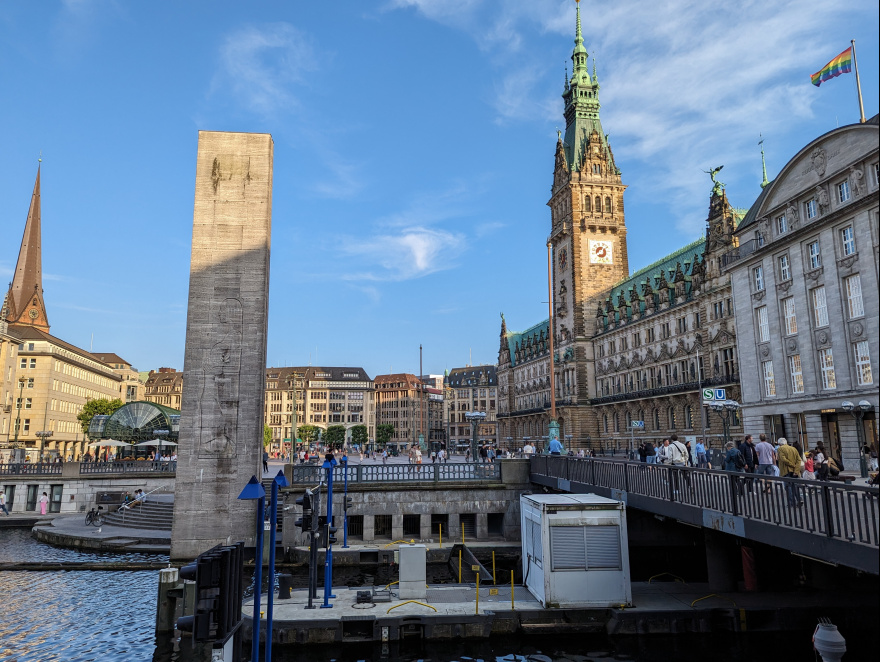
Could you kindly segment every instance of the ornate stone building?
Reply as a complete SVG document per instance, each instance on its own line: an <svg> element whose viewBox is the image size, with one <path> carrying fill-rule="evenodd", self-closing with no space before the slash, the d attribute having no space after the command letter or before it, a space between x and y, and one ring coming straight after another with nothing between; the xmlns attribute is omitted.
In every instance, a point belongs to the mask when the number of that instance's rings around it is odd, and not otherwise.
<svg viewBox="0 0 880 662"><path fill-rule="evenodd" d="M466 419L466 413L476 411L485 412L486 417L478 426L477 439L493 443L497 441L496 428L497 404L497 371L495 365L479 365L452 369L445 378L446 394L445 408L450 440L449 447L450 452L463 451L470 447L473 431L471 423Z"/></svg>
<svg viewBox="0 0 880 662"><path fill-rule="evenodd" d="M731 308L729 282L719 273L718 258L730 247L737 217L719 184L713 189L706 237L629 276L622 174L600 122L599 83L595 65L590 75L583 41L578 7L572 77L565 82L563 94L566 131L557 141L550 201L551 223L548 243L554 305L554 370L557 419L565 446L596 445L630 438L623 421L641 415L651 421L660 416L658 425L648 424L648 436L659 438L677 430L701 433L699 382L731 385L730 397L738 396L734 329L727 317ZM523 438L546 439L550 417L550 374L549 319L520 332L510 332L502 315L498 371L498 438L512 438L521 447ZM703 371L698 376L696 354L701 350ZM716 434L720 423L707 423Z"/></svg>
<svg viewBox="0 0 880 662"><path fill-rule="evenodd" d="M743 416L748 432L762 431L813 447L821 441L833 456L842 458L846 471L859 471L859 442L876 446L878 397L878 265L880 261L880 207L880 161L878 151L878 115L866 123L841 126L813 140L798 152L763 190L737 230L740 245L724 256L725 271L732 278L740 356L751 369L743 384ZM860 420L849 413L843 403L864 404Z"/></svg>

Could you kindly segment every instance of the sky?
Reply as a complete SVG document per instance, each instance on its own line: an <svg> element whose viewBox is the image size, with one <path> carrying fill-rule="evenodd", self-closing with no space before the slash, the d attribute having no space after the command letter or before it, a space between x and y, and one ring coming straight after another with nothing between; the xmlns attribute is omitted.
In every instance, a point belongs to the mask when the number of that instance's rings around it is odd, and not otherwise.
<svg viewBox="0 0 880 662"><path fill-rule="evenodd" d="M0 9L0 278L11 279L40 156L42 160L42 239L45 300L53 335L94 352L116 352L140 370L183 367L198 130L268 132L274 138L274 179L267 365L362 366L371 377L390 372L418 372L421 343L424 374L497 361L501 311L510 330L523 330L547 318L546 241L550 228L549 200L557 129L564 130L561 95L575 35L574 0L405 0L294 2L68 0L40 3L6 0ZM581 11L585 45L600 75L601 121L623 174L630 268L635 271L702 236L712 184L705 170L724 165L720 178L734 207L748 208L760 192L762 135L770 179L808 142L837 126L859 121L855 75L843 75L815 88L808 78L856 40L866 117L878 113L878 6L869 0L711 3L693 0L584 2Z"/></svg>

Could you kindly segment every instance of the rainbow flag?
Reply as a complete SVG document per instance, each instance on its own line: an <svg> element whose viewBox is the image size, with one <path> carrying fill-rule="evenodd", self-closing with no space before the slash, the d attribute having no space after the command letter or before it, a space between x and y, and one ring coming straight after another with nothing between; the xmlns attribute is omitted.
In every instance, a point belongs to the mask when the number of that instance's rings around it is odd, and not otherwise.
<svg viewBox="0 0 880 662"><path fill-rule="evenodd" d="M853 61L853 48L851 47L841 53L824 66L821 70L811 75L811 83L818 87L824 82L842 74L851 72Z"/></svg>

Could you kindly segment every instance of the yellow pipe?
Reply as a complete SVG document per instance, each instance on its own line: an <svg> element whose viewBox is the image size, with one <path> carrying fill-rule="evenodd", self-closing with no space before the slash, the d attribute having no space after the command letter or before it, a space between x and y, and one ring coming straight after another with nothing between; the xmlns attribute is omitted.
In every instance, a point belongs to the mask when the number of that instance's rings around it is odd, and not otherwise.
<svg viewBox="0 0 880 662"><path fill-rule="evenodd" d="M734 606L738 608L735 602L731 599L725 596L713 593L702 597L697 599L692 602L690 606L693 607L696 603L711 597L716 597L730 601Z"/></svg>
<svg viewBox="0 0 880 662"><path fill-rule="evenodd" d="M399 579L398 581L395 581L385 586L383 590L386 590L390 588L390 586L394 585L399 583Z"/></svg>
<svg viewBox="0 0 880 662"><path fill-rule="evenodd" d="M479 613L479 593L480 579L480 575L478 571L476 578L476 615L480 614Z"/></svg>
<svg viewBox="0 0 880 662"><path fill-rule="evenodd" d="M667 572L663 572L649 578L648 583L650 584L653 579L667 575L674 578L675 581L686 584L686 582L681 578L671 573Z"/></svg>
<svg viewBox="0 0 880 662"><path fill-rule="evenodd" d="M413 603L421 605L430 608L436 612L437 609L430 605L419 601L413 600L408 600L392 607L387 610L385 614L390 613L390 611L398 607L408 604Z"/></svg>
<svg viewBox="0 0 880 662"><path fill-rule="evenodd" d="M512 569L511 574L511 609L515 611L514 596L514 572Z"/></svg>
<svg viewBox="0 0 880 662"><path fill-rule="evenodd" d="M495 552L493 549L492 554L492 564L493 570L492 574L493 578L493 585L496 585L496 575L495 556Z"/></svg>
<svg viewBox="0 0 880 662"><path fill-rule="evenodd" d="M439 548L442 549L442 523L441 523L437 526L439 526L439 538L440 542L439 544Z"/></svg>
<svg viewBox="0 0 880 662"><path fill-rule="evenodd" d="M387 544L383 547L388 547L397 544L413 544L414 540L409 541L403 540L398 540Z"/></svg>
<svg viewBox="0 0 880 662"><path fill-rule="evenodd" d="M458 582L460 585L462 574L461 575L462 570L462 552L460 549L459 554L459 575Z"/></svg>

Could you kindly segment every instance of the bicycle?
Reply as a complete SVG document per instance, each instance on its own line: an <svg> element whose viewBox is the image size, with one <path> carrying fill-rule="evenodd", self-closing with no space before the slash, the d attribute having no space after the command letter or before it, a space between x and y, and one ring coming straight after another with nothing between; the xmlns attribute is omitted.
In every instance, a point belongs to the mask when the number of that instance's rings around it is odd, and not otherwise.
<svg viewBox="0 0 880 662"><path fill-rule="evenodd" d="M97 509L93 507L87 514L85 518L85 523L88 527L88 525L100 526L103 524L103 512L102 514L103 507L98 505Z"/></svg>

